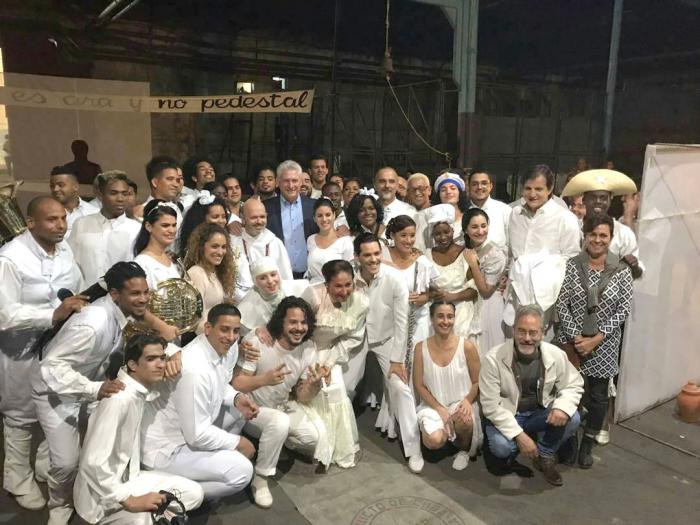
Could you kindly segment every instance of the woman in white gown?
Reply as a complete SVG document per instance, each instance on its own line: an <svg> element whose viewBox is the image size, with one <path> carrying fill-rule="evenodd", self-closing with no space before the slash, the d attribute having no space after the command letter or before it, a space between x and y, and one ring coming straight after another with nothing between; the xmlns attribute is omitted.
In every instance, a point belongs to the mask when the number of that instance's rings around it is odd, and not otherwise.
<svg viewBox="0 0 700 525"><path fill-rule="evenodd" d="M435 335L417 344L415 350L413 383L420 398L417 414L423 443L427 448L435 450L442 448L449 439L460 449L454 459L452 466L455 470L463 470L468 466L469 456L475 456L482 437L477 399L479 388L478 382L480 367L479 355L475 346L463 337L454 334L455 318L455 306L447 301L434 301L430 308L431 320Z"/></svg>
<svg viewBox="0 0 700 525"><path fill-rule="evenodd" d="M145 206L142 226L134 245L135 262L139 264L146 273L148 285L151 290L156 289L159 283L167 279L182 277L179 265L174 262L167 250L176 238L177 230L177 213L175 209L175 204L157 199L153 199Z"/></svg>
<svg viewBox="0 0 700 525"><path fill-rule="evenodd" d="M426 256L434 263L439 275L435 282L437 289L432 295L432 300L444 300L455 305L455 316L454 329L457 336L472 337L472 324L474 315L477 315L477 304L478 294L467 263L463 255L463 247L454 242L452 225L449 221L443 220L439 217L433 217L428 227L432 229L432 235L434 247L426 252Z"/></svg>
<svg viewBox="0 0 700 525"><path fill-rule="evenodd" d="M332 203L329 199L321 198L314 203L314 220L319 229L319 233L310 235L307 240L308 262L308 268L307 277L312 284L323 282L322 267L326 262L339 259L349 261L354 258L352 237L348 236L339 237L336 233L334 224L336 218Z"/></svg>
<svg viewBox="0 0 700 525"><path fill-rule="evenodd" d="M487 240L489 219L487 213L478 208L472 208L463 215L463 225L465 244L464 258L468 265L481 300L480 315L474 317L472 329L476 336L475 341L482 357L492 348L505 342L505 335L503 328L503 313L505 306L505 301L499 285L506 272L507 257L505 248Z"/></svg>
<svg viewBox="0 0 700 525"><path fill-rule="evenodd" d="M369 299L365 292L355 288L353 267L345 260L333 260L324 264L322 268L324 282L313 284L306 289L302 296L316 313L316 324L312 338L316 346L318 354L318 363L331 369L331 384L324 388L314 399L311 404L324 423L328 434L328 441L332 447L332 462L343 468L355 467L355 456L359 448L359 440L354 413L344 385L341 365L347 361L350 352L363 344L365 333L365 319L369 303Z"/></svg>

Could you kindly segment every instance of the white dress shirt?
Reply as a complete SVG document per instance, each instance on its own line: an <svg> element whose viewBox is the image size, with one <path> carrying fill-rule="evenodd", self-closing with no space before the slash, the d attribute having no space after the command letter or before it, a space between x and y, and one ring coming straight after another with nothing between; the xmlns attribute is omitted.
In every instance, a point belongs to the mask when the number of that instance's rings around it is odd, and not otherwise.
<svg viewBox="0 0 700 525"><path fill-rule="evenodd" d="M401 215L406 215L415 220L417 212L415 208L409 204L395 198L390 204L383 206L383 224L387 225L390 220L395 217Z"/></svg>
<svg viewBox="0 0 700 525"><path fill-rule="evenodd" d="M509 224L508 233L511 254L515 258L525 254L531 254L544 251L552 255L560 255L568 259L580 253L580 233L576 216L567 209L563 208L551 199L533 214L528 211L525 205L518 205L513 209Z"/></svg>
<svg viewBox="0 0 700 525"><path fill-rule="evenodd" d="M231 385L235 365L238 358L238 344L234 344L224 356L220 356L213 348L204 334L198 336L182 350L182 371L180 377L173 381L166 381L157 387L161 396L146 408L142 430L142 462L152 469L157 462L156 457L168 458L178 449L186 444L195 449L206 451L235 450L239 443L239 436L225 431L214 424L224 406L238 414L233 402L238 393Z"/></svg>
<svg viewBox="0 0 700 525"><path fill-rule="evenodd" d="M489 225L488 240L502 247L508 247L508 229L511 215L513 208L504 202L494 199L489 196L480 208L485 211L489 218ZM474 204L470 203L470 207L478 207Z"/></svg>
<svg viewBox="0 0 700 525"><path fill-rule="evenodd" d="M369 297L369 307L367 315L367 332L369 345L379 344L393 338L390 353L390 361L394 362L403 363L407 349L409 293L401 271L381 263L378 275L372 279L369 285L363 280L358 264L355 271L356 279L356 285L366 291Z"/></svg>
<svg viewBox="0 0 700 525"><path fill-rule="evenodd" d="M110 295L106 295L71 316L66 323L48 344L44 350L44 357L33 370L31 380L34 393L39 395L56 394L80 401L94 401L105 378L105 373L110 363L110 356L122 350L122 332L128 320Z"/></svg>
<svg viewBox="0 0 700 525"><path fill-rule="evenodd" d="M79 198L78 206L71 211L66 210L66 215L67 229L65 237L66 241L69 238L72 232L72 228L76 220L83 217L93 214L98 213L101 209L86 201L81 198Z"/></svg>
<svg viewBox="0 0 700 525"><path fill-rule="evenodd" d="M238 364L243 370L251 372L255 375L261 375L284 364L290 373L285 376L283 382L278 384L262 386L251 392L250 395L259 406L277 409L283 409L289 400L289 395L299 380L307 376L308 368L316 361L316 346L310 339L290 350L283 349L276 340L272 346L264 345L252 331L244 340L248 341L260 351L260 356L257 361L246 361L242 355Z"/></svg>
<svg viewBox="0 0 700 525"><path fill-rule="evenodd" d="M242 256L246 257L250 266L263 256L268 256L274 259L277 263L281 279L286 280L293 280L293 274L290 259L284 244L274 233L267 229L263 230L257 237L253 237L244 229L239 236L232 235L231 239L234 250L238 248Z"/></svg>
<svg viewBox="0 0 700 525"><path fill-rule="evenodd" d="M89 285L96 282L116 263L122 261L132 261L134 257L133 250L133 245L142 225L137 221L129 218L124 214L114 219L108 219L101 213L95 213L76 220L73 226L71 237L67 240L73 251L75 260L82 272L84 282Z"/></svg>
<svg viewBox="0 0 700 525"><path fill-rule="evenodd" d="M124 383L125 389L101 401L90 417L87 431L83 444L79 468L74 487L75 506L81 517L92 523L98 523L105 515L122 509L121 503L132 496L140 496L142 493L134 494L129 482L135 480L140 471L140 428L145 404L158 397L157 392L151 392L143 385L132 378L124 369L120 369L117 378Z"/></svg>

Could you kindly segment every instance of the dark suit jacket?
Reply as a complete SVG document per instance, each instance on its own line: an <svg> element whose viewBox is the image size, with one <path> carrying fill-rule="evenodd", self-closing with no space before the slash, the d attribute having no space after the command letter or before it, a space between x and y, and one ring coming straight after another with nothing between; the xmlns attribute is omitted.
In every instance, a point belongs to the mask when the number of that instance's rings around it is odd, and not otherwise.
<svg viewBox="0 0 700 525"><path fill-rule="evenodd" d="M267 228L275 234L280 239L285 242L281 217L281 206L280 195L273 198L263 201L267 212ZM316 200L302 196L302 211L304 223L304 235L306 239L313 234L318 233L318 228L313 219L314 214L313 209L315 201Z"/></svg>

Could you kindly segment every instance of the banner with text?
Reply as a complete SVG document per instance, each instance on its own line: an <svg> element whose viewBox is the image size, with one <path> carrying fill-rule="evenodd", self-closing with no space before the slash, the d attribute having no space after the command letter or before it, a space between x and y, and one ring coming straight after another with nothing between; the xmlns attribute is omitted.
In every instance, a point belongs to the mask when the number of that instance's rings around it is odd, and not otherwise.
<svg viewBox="0 0 700 525"><path fill-rule="evenodd" d="M93 111L105 111L143 113L311 113L314 94L314 89L271 93L226 95L195 97L163 97L110 95L69 92L61 92L20 87L0 86L0 104L39 108Z"/></svg>

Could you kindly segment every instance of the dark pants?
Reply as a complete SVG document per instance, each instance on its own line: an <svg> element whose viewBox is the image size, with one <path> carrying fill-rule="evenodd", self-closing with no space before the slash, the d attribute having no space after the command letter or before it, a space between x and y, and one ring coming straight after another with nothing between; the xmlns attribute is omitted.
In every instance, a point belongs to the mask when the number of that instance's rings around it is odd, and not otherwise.
<svg viewBox="0 0 700 525"><path fill-rule="evenodd" d="M294 280L303 279L306 272L292 272L293 274L293 278L296 279Z"/></svg>
<svg viewBox="0 0 700 525"><path fill-rule="evenodd" d="M587 409L588 413L586 423L586 434L592 436L598 433L602 429L607 414L609 401L608 390L609 378L600 378L583 375L585 388L582 400L582 405Z"/></svg>

